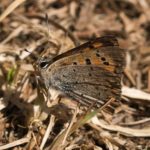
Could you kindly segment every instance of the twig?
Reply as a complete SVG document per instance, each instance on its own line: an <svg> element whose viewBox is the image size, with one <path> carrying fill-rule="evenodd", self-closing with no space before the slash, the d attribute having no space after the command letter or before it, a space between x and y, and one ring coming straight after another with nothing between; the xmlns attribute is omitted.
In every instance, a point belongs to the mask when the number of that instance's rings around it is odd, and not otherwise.
<svg viewBox="0 0 150 150"><path fill-rule="evenodd" d="M124 73L129 80L132 84L134 86L136 86L136 83L134 79L129 70L129 69L126 68L124 71Z"/></svg>
<svg viewBox="0 0 150 150"><path fill-rule="evenodd" d="M78 108L76 108L74 114L70 123L66 132L63 140L62 145L64 145L68 135L69 135L69 132L74 122L76 116L78 112Z"/></svg>
<svg viewBox="0 0 150 150"><path fill-rule="evenodd" d="M94 118L90 121L93 121L91 122L98 126L104 129L108 129L107 130L119 132L119 133L128 137L150 137L150 128L137 129L133 129L125 127L123 127L116 125L110 125L106 124L99 120L97 119L99 118L94 117L96 118Z"/></svg>
<svg viewBox="0 0 150 150"><path fill-rule="evenodd" d="M141 100L145 101L150 102L150 94L140 90L134 88L130 88L126 86L123 86L122 89L122 95L125 96L129 97L130 98Z"/></svg>
<svg viewBox="0 0 150 150"><path fill-rule="evenodd" d="M149 67L148 74L148 90L150 93L150 69Z"/></svg>
<svg viewBox="0 0 150 150"><path fill-rule="evenodd" d="M137 121L126 123L120 123L120 125L128 126L132 126L142 124L149 122L150 122L150 118L144 118L144 119Z"/></svg>
<svg viewBox="0 0 150 150"><path fill-rule="evenodd" d="M52 130L53 126L54 126L55 116L52 115L50 119L48 127L44 136L42 142L40 146L40 149L42 150L47 140L49 135Z"/></svg>
<svg viewBox="0 0 150 150"><path fill-rule="evenodd" d="M4 150L7 149L20 145L27 143L30 141L30 137L27 137L20 139L5 145L1 146L0 145L0 150Z"/></svg>
<svg viewBox="0 0 150 150"><path fill-rule="evenodd" d="M4 20L15 8L22 4L25 0L16 0L12 2L6 9L2 14L0 17L0 22Z"/></svg>

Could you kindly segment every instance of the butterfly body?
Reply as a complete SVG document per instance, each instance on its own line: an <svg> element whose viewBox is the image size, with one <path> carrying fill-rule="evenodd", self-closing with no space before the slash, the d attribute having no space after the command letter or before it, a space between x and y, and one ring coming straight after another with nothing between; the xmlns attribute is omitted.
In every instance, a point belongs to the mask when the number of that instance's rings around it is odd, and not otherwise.
<svg viewBox="0 0 150 150"><path fill-rule="evenodd" d="M65 95L85 106L90 106L94 103L97 103L97 107L101 106L110 99L112 98L116 99L120 99L121 91L121 78L123 70L125 63L125 55L124 50L120 49L117 41L115 37L109 36L104 36L106 37L101 37L81 45L69 51L64 53L44 62L40 62L39 66L45 66L43 67L39 67L41 74L45 81L47 88L52 88L62 92Z"/></svg>

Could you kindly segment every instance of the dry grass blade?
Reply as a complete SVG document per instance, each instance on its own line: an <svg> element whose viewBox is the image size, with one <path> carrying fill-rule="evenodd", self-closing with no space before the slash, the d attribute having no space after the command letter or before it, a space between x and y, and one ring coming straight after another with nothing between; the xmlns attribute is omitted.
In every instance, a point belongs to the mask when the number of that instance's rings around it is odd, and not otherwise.
<svg viewBox="0 0 150 150"><path fill-rule="evenodd" d="M11 33L9 35L6 39L5 37L5 40L1 42L2 45L5 44L15 37L22 31L23 31L24 27L25 26L21 26L19 27Z"/></svg>
<svg viewBox="0 0 150 150"><path fill-rule="evenodd" d="M122 94L123 96L127 96L127 97L141 100L145 101L150 102L150 94L147 93L140 90L134 88L130 88L126 86L125 86L123 87L122 88Z"/></svg>
<svg viewBox="0 0 150 150"><path fill-rule="evenodd" d="M98 150L107 149L112 150L125 149L129 150L136 149L148 150L150 147L150 142L149 138L150 132L150 76L150 4L147 0L110 0L106 1L100 0L89 1L61 0L1 0L0 3L0 101L1 99L0 108L0 149L41 149L48 150L52 148L52 150L91 149ZM47 94L46 90L43 86L44 82L39 73L35 68L35 61L39 58L52 58L69 50L79 45L79 44L104 35L113 35L118 39L120 48L126 50L126 66L122 80L122 99L108 106L100 113L89 111L81 117L77 114L73 120L71 108L75 108L70 100L62 105L50 109L48 99L52 100L56 105L58 100L52 99ZM106 88L99 91L99 94L105 96L105 91L109 93L109 85L110 81L107 81ZM48 121L51 115L56 113L56 118L53 125ZM112 80L113 85L112 89L121 86ZM98 119L89 121L95 114ZM92 95L94 95L96 87L94 87ZM28 53L22 49L29 49ZM69 59L70 64L74 60ZM109 70L109 64L105 69ZM118 75L118 69L114 70ZM81 109L79 114L85 111ZM31 54L34 54L38 57L36 58ZM71 83L66 80L67 85ZM32 137L29 139L23 138L25 137ZM115 95L116 90L112 91ZM95 55L89 57L95 58ZM110 58L111 55L105 58ZM74 78L71 75L70 79ZM49 83L49 78L46 82ZM95 60L91 62L94 64ZM72 123L70 120L72 116ZM71 122L69 127L68 123Z"/></svg>
<svg viewBox="0 0 150 150"><path fill-rule="evenodd" d="M42 142L40 146L40 149L42 150L49 136L50 132L51 132L55 122L55 117L52 115L50 119L50 121L48 127L44 136Z"/></svg>
<svg viewBox="0 0 150 150"><path fill-rule="evenodd" d="M5 11L4 11L0 17L0 22L2 22L13 10L24 2L26 0L15 0L15 1L11 3Z"/></svg>
<svg viewBox="0 0 150 150"><path fill-rule="evenodd" d="M121 125L128 126L133 126L146 123L149 122L150 122L150 118L144 118L144 119L132 122L126 123L121 123Z"/></svg>
<svg viewBox="0 0 150 150"><path fill-rule="evenodd" d="M149 128L137 129L133 129L125 127L123 127L116 125L108 125L104 123L103 122L98 120L97 118L93 118L92 122L97 125L104 129L111 130L109 131L114 131L118 132L123 135L130 137L150 137L150 126Z"/></svg>
<svg viewBox="0 0 150 150"><path fill-rule="evenodd" d="M0 145L0 150L3 150L7 149L20 145L27 143L31 140L30 139L29 137L25 137L27 138L23 138L8 144L1 146Z"/></svg>

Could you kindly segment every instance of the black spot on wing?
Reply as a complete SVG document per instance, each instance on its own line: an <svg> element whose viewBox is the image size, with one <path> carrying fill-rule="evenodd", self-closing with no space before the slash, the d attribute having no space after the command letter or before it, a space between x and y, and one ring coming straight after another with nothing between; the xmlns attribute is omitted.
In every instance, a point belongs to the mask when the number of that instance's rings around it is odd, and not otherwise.
<svg viewBox="0 0 150 150"><path fill-rule="evenodd" d="M85 61L87 65L90 65L91 64L91 60L88 58L86 58Z"/></svg>

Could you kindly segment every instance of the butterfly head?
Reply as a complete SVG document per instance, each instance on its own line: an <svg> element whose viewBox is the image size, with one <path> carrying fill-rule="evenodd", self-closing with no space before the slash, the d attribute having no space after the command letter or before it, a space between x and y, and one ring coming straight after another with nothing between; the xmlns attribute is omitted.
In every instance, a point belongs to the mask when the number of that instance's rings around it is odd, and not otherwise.
<svg viewBox="0 0 150 150"><path fill-rule="evenodd" d="M38 74L41 78L39 79L42 81L44 81L46 88L48 88L50 84L49 81L49 75L47 70L49 67L52 61L52 58L48 57L41 57L37 60L36 64L37 76Z"/></svg>
<svg viewBox="0 0 150 150"><path fill-rule="evenodd" d="M40 57L42 58L39 58L37 62L37 66L38 70L42 71L43 70L48 69L46 68L50 65L52 58Z"/></svg>

